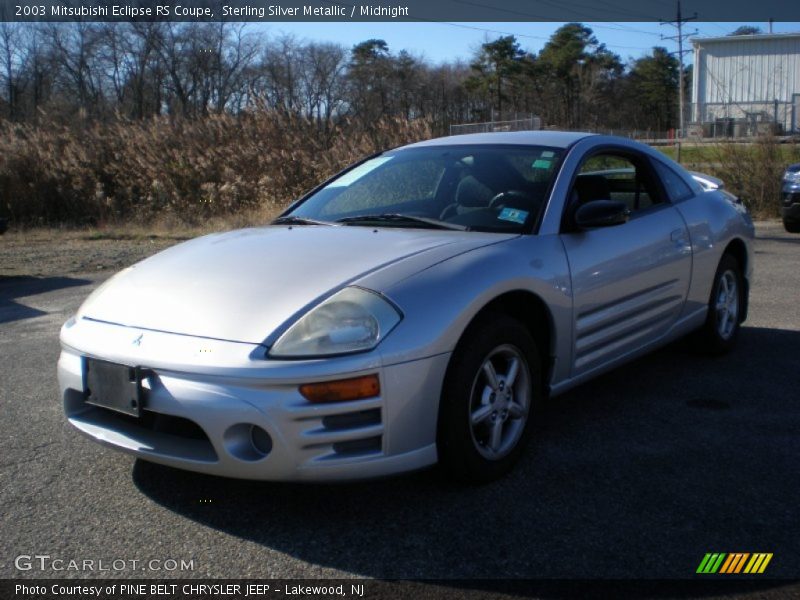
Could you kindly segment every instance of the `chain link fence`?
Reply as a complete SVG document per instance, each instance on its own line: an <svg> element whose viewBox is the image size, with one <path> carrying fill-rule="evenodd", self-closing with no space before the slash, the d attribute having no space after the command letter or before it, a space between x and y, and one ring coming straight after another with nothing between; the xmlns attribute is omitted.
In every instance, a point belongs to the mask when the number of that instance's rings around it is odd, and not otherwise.
<svg viewBox="0 0 800 600"><path fill-rule="evenodd" d="M453 124L449 126L449 131L450 135L456 135L478 133L538 130L542 128L542 119L537 116L532 116L528 118L502 121L495 121L479 123Z"/></svg>

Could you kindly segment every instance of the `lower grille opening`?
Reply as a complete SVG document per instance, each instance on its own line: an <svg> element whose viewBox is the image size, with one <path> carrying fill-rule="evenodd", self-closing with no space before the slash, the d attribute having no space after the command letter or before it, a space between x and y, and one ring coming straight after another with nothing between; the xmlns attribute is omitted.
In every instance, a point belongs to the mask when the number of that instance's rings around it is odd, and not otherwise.
<svg viewBox="0 0 800 600"><path fill-rule="evenodd" d="M105 408L92 406L91 410L100 412L108 417L112 417L133 426L169 435L187 439L208 441L208 437L200 426L189 419L180 417L153 412L145 409L139 418Z"/></svg>
<svg viewBox="0 0 800 600"><path fill-rule="evenodd" d="M136 450L142 453L202 462L218 462L218 456L208 436L198 424L190 419L143 410L140 418L86 403L81 392L69 389L65 394L65 411L72 424L95 438L110 440L113 445Z"/></svg>
<svg viewBox="0 0 800 600"><path fill-rule="evenodd" d="M380 424L381 420L381 413L379 408L378 408L322 417L322 424L324 428L333 431L352 429L367 426Z"/></svg>
<svg viewBox="0 0 800 600"><path fill-rule="evenodd" d="M209 440L202 428L193 421L185 418L155 413L155 419L153 425L153 430L175 436L189 439L200 440Z"/></svg>
<svg viewBox="0 0 800 600"><path fill-rule="evenodd" d="M375 436L373 437L356 440L337 442L333 444L333 448L334 452L340 455L354 455L381 452L382 436Z"/></svg>

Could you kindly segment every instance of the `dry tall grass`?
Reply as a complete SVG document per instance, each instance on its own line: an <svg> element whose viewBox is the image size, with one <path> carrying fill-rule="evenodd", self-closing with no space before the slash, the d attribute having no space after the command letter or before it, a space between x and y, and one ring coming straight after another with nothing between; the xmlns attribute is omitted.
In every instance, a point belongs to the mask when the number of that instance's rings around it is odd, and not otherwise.
<svg viewBox="0 0 800 600"><path fill-rule="evenodd" d="M431 137L430 125L423 121L381 120L367 130L343 122L322 135L313 122L259 109L240 116L217 115L198 120L155 119L147 122L117 121L83 127L37 126L0 123L0 216L7 215L17 224L38 225L51 224L102 225L132 222L139 225L173 219L191 227L224 217L242 222L271 215L327 177L360 157L394 146Z"/></svg>
<svg viewBox="0 0 800 600"><path fill-rule="evenodd" d="M758 218L773 218L779 216L782 176L788 163L800 161L800 145L782 146L774 136L760 136L751 144L746 144L731 142L722 142L713 146L709 156L713 162L707 170L724 181L727 189L741 198L750 211Z"/></svg>

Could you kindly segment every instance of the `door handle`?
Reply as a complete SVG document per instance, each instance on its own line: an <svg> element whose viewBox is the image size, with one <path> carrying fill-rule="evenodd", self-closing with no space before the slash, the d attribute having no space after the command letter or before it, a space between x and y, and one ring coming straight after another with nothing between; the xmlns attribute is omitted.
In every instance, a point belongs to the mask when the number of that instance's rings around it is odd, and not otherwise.
<svg viewBox="0 0 800 600"><path fill-rule="evenodd" d="M676 229L670 232L670 238L673 243L674 242L677 247L681 247L688 246L688 240L686 232L684 229Z"/></svg>

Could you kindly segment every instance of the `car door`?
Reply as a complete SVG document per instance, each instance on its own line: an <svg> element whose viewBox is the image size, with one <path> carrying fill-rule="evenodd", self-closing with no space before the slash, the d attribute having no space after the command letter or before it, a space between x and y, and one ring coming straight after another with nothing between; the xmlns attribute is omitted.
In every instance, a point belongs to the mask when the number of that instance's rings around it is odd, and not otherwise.
<svg viewBox="0 0 800 600"><path fill-rule="evenodd" d="M585 157L575 173L564 212L561 235L570 266L573 295L573 350L572 377L579 376L632 353L664 335L676 321L683 307L690 282L691 266L691 247L684 219L665 195L652 166L644 155L628 148L604 148ZM623 200L631 211L630 220L625 224L580 230L570 218L577 205L596 199Z"/></svg>

